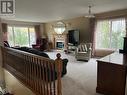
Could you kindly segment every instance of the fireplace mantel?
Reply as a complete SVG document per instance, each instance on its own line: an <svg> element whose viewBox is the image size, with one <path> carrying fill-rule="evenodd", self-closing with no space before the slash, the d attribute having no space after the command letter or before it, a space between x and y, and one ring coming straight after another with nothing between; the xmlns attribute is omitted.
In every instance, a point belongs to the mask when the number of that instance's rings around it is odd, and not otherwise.
<svg viewBox="0 0 127 95"><path fill-rule="evenodd" d="M63 50L67 49L67 34L55 34L53 35L54 37L54 49L58 49Z"/></svg>

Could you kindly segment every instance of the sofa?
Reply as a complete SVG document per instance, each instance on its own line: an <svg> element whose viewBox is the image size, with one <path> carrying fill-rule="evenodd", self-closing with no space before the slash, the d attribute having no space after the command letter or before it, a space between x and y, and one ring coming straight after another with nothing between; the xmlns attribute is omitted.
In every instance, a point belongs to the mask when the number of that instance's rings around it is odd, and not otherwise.
<svg viewBox="0 0 127 95"><path fill-rule="evenodd" d="M41 56L47 58L51 58L48 56L49 55L44 52L33 48L25 47L14 47L12 48L16 49L27 52ZM65 75L66 75L67 71L67 67L68 59L62 59L63 63L62 70L61 78L62 77ZM48 70L46 69L43 70L46 72L46 70L49 72L48 75L49 77L49 74L53 72L53 71L52 71L48 69ZM58 73L54 72L55 74L55 81L57 78L57 74ZM53 80L53 77L51 77L51 80ZM49 79L49 78L48 77L48 79Z"/></svg>

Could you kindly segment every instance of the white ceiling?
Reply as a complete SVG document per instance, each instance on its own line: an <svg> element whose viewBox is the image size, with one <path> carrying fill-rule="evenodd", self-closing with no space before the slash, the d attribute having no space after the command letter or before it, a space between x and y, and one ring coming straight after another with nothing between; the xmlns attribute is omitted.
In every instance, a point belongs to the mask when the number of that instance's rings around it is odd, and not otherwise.
<svg viewBox="0 0 127 95"><path fill-rule="evenodd" d="M88 13L88 5L92 5L92 12L95 13L105 12L120 9L126 9L127 7L127 0L15 0L16 2L16 12L15 17L8 18L11 20L25 21L40 22L46 22L53 21L57 20L68 19L76 17L82 16Z"/></svg>

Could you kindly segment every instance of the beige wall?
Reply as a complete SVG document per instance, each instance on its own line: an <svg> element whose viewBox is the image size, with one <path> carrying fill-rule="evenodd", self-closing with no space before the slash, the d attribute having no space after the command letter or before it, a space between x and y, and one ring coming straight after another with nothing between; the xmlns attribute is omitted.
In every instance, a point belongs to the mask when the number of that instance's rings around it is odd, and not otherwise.
<svg viewBox="0 0 127 95"><path fill-rule="evenodd" d="M26 87L13 76L7 71L5 70L4 69L5 77L6 86L9 92L15 95L35 95L33 92Z"/></svg>
<svg viewBox="0 0 127 95"><path fill-rule="evenodd" d="M89 23L89 19L84 17L77 17L79 18L75 18L67 20L60 20L66 24L66 28L67 30L63 33L67 33L68 30L75 29L79 29L80 31L80 42L90 42L91 38L91 35L89 25L90 27ZM53 41L53 36L51 35L55 33L53 27L51 27L55 24L56 24L57 21L53 21L55 22L51 22L47 23L44 25L45 29L45 34L48 35L49 41Z"/></svg>

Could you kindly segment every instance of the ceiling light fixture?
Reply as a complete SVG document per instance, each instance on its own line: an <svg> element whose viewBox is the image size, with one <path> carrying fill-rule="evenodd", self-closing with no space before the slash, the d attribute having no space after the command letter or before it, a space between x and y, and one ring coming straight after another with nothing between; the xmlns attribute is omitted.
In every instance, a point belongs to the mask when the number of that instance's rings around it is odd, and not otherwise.
<svg viewBox="0 0 127 95"><path fill-rule="evenodd" d="M91 13L91 7L93 6L89 5L88 8L88 14L84 16L86 17L89 18L94 18L95 16L95 15Z"/></svg>

